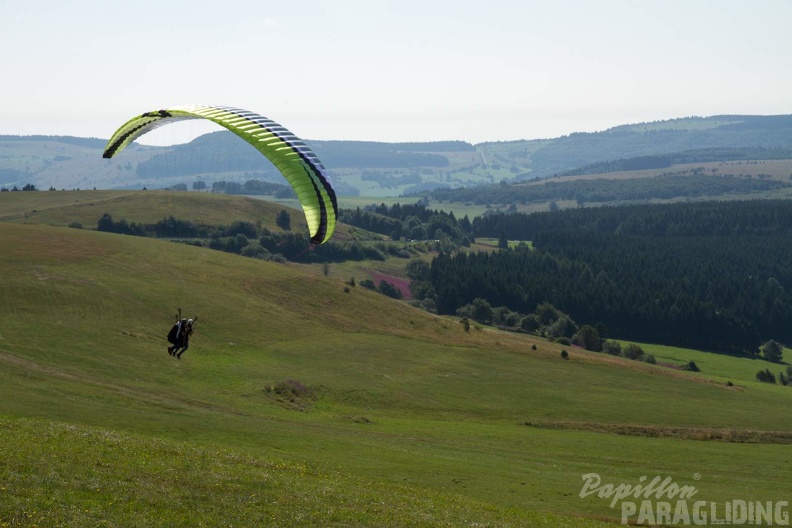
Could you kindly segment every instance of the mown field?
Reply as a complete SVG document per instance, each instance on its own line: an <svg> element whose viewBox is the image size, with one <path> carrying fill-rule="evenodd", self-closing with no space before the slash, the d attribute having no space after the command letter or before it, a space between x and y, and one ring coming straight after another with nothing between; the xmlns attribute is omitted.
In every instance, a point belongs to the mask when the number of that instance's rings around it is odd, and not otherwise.
<svg viewBox="0 0 792 528"><path fill-rule="evenodd" d="M636 483L642 475L670 477L681 485L695 485L701 500L787 500L792 471L789 434L792 391L751 381L762 360L741 364L690 356L703 368L698 375L569 348L569 360L560 359L561 346L530 336L475 326L467 333L455 318L439 318L362 288L346 286L347 277L309 273L300 266L267 262L164 241L42 225L23 225L14 220L0 227L0 526L253 526L595 526L618 519L620 511L598 496L579 497L584 474L596 472L607 482ZM178 308L200 319L189 350L180 361L166 355L164 338ZM741 441L701 440L739 437Z"/></svg>

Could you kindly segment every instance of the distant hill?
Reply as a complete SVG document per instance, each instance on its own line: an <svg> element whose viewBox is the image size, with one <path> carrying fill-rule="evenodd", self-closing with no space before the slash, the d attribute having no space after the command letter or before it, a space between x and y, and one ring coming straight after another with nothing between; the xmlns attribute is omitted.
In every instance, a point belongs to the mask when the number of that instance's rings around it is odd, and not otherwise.
<svg viewBox="0 0 792 528"><path fill-rule="evenodd" d="M515 163L526 169L518 178L545 178L587 165L614 160L706 149L750 148L783 149L792 148L792 115L766 116L747 116L725 115L709 117L691 117L657 122L618 126L601 132L589 133L576 133L550 140L543 140L537 149L536 141L522 141L480 144L476 147L487 156L488 162Z"/></svg>
<svg viewBox="0 0 792 528"><path fill-rule="evenodd" d="M694 163L705 163L729 161L766 160L792 160L792 149L786 148L770 148L758 147L748 148L732 147L730 148L716 148L700 149L667 154L663 154L644 156L600 162L573 169L560 174L559 176L568 176L601 174L624 171L631 171L668 168L676 165Z"/></svg>
<svg viewBox="0 0 792 528"><path fill-rule="evenodd" d="M792 150L792 115L764 116L723 115L710 117L694 117L619 126L601 132L572 134L556 138L483 143L475 145L461 141L415 142L390 143L365 141L306 141L329 169L339 196L398 196L446 187L452 188L549 178L557 175L577 173L585 167L598 166L603 169L617 160L663 163L681 163L672 160L681 153L716 154L718 160L753 159L763 151L770 155L761 159L778 159ZM229 132L221 131L201 136L186 144L167 147L132 145L120 156L111 160L100 159L105 140L62 136L0 136L0 187L34 183L38 188L87 188L114 189L167 188L178 184L189 189L198 181L210 187L216 182L245 182L252 179L283 184L279 172L256 151Z"/></svg>

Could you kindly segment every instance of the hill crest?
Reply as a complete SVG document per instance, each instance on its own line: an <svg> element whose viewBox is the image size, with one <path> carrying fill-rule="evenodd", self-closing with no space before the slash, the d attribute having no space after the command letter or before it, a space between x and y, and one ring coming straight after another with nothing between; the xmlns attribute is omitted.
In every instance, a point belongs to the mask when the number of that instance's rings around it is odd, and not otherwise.
<svg viewBox="0 0 792 528"><path fill-rule="evenodd" d="M458 187L548 177L588 165L623 159L671 154L700 149L792 148L792 115L764 116L720 115L709 117L693 117L617 126L600 132L574 133L556 138L472 144L459 141L444 141L424 143L388 143L357 141L305 141L324 161L333 178L338 194L344 196L394 196L442 187ZM101 139L53 136L0 136L0 145L7 153L0 161L0 186L34 184L39 188L161 188L180 184L188 188L199 181L211 187L214 183L255 179L276 183L285 183L274 167L227 131L203 135L190 143L168 147L153 147L134 145L121 158L111 161L101 159Z"/></svg>

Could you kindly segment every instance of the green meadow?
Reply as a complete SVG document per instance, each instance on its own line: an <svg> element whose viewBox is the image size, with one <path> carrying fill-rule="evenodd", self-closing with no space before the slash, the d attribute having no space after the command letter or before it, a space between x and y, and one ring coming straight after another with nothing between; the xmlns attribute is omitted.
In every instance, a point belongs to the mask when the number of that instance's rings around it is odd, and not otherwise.
<svg viewBox="0 0 792 528"><path fill-rule="evenodd" d="M36 200L36 204L2 203L0 230L0 526L605 526L620 520L620 508L595 495L580 497L584 474L598 473L605 483L637 484L642 476L672 478L677 484L697 487L696 500L789 501L792 390L753 381L756 370L781 366L691 351L650 349L660 362L695 360L703 372L696 374L565 347L531 336L475 326L467 333L456 318L438 317L360 287L347 287L348 276L322 275L296 265L267 262L171 242L61 227L78 220L74 211L89 207L98 219L104 204L71 208L46 201L68 199L70 193L2 193ZM195 335L181 361L167 355L165 337L179 307L186 316L199 316ZM129 221L157 221L164 206L138 193L114 196ZM230 223L246 201L201 195L200 215L218 215Z"/></svg>

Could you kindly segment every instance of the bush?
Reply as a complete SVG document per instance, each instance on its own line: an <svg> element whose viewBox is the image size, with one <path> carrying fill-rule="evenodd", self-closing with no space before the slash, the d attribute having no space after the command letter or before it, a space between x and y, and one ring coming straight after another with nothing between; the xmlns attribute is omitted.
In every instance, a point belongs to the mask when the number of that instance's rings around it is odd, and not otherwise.
<svg viewBox="0 0 792 528"><path fill-rule="evenodd" d="M685 365L683 366L683 370L694 372L700 372L700 368L698 367L694 361L690 361Z"/></svg>
<svg viewBox="0 0 792 528"><path fill-rule="evenodd" d="M509 328L516 327L520 321L520 314L511 310L506 307L498 307L492 309L492 317L493 323L500 326Z"/></svg>
<svg viewBox="0 0 792 528"><path fill-rule="evenodd" d="M469 318L484 324L490 324L493 320L493 310L490 304L484 299L480 298L476 298L473 302L457 309L456 314L457 316Z"/></svg>
<svg viewBox="0 0 792 528"><path fill-rule="evenodd" d="M636 360L640 358L645 355L643 349L639 345L632 343L625 345L622 351L622 356L629 359Z"/></svg>
<svg viewBox="0 0 792 528"><path fill-rule="evenodd" d="M282 210L277 214L276 221L276 225L285 231L291 231L290 219L290 215L287 210Z"/></svg>
<svg viewBox="0 0 792 528"><path fill-rule="evenodd" d="M757 380L761 382L772 383L776 383L776 379L774 375L770 370L766 368L766 369L758 371L756 375Z"/></svg>
<svg viewBox="0 0 792 528"><path fill-rule="evenodd" d="M779 343L773 340L769 340L761 346L762 353L764 357L767 361L776 362L781 362L783 359L783 353L784 347Z"/></svg>
<svg viewBox="0 0 792 528"><path fill-rule="evenodd" d="M589 325L582 325L573 338L573 342L587 350L592 351L602 351L602 345L599 333L595 328Z"/></svg>
<svg viewBox="0 0 792 528"><path fill-rule="evenodd" d="M244 235L244 237L253 239L259 237L258 227L253 223L239 220L232 223L225 231L225 236L231 236Z"/></svg>
<svg viewBox="0 0 792 528"><path fill-rule="evenodd" d="M575 322L567 315L562 315L546 329L548 335L555 338L562 337L570 338L577 332L578 328Z"/></svg>
<svg viewBox="0 0 792 528"><path fill-rule="evenodd" d="M146 236L145 226L138 224L134 223L136 222L128 223L125 218L115 222L110 214L106 213L97 221L97 230L100 231L139 236Z"/></svg>
<svg viewBox="0 0 792 528"><path fill-rule="evenodd" d="M606 340L601 344L603 351L611 355L618 356L622 356L622 349L621 345L618 341Z"/></svg>
<svg viewBox="0 0 792 528"><path fill-rule="evenodd" d="M259 245L258 242L252 242L244 247L241 252L243 256L247 257L263 259L267 259L270 255L269 251Z"/></svg>
<svg viewBox="0 0 792 528"><path fill-rule="evenodd" d="M389 282L381 280L377 289L381 293L389 297L396 299L402 299L403 295L400 289L399 289Z"/></svg>
<svg viewBox="0 0 792 528"><path fill-rule="evenodd" d="M539 329L540 325L539 321L535 315L531 314L532 315L525 316L520 322L520 328L524 331L530 333L535 333Z"/></svg>

